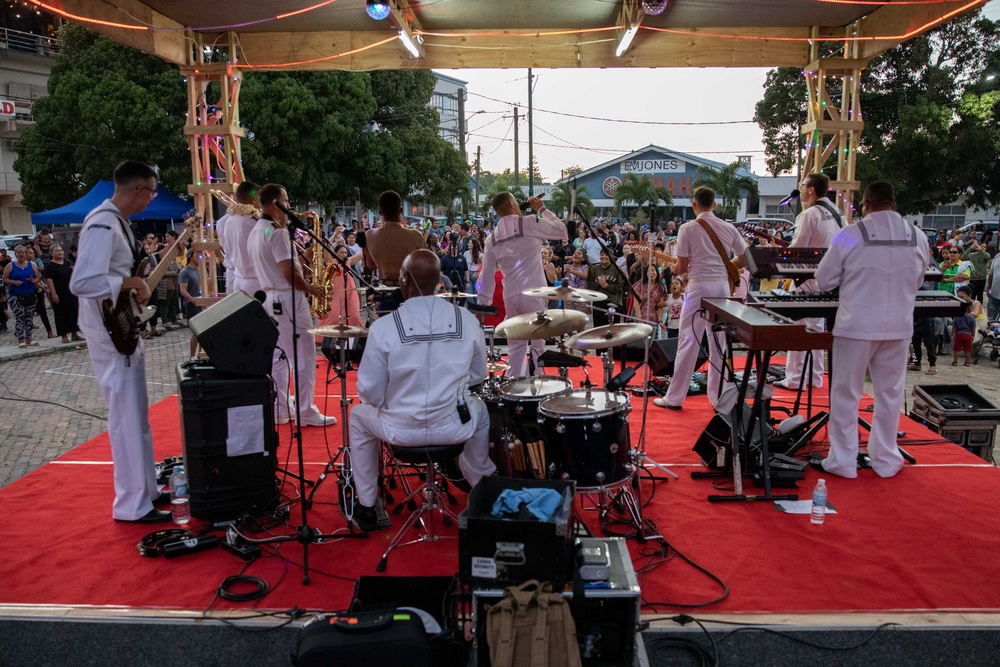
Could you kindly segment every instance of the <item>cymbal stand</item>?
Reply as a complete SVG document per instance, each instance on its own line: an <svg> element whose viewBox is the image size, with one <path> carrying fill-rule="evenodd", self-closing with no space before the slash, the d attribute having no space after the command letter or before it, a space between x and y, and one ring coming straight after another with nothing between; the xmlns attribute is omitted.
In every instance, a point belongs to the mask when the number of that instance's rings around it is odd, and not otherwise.
<svg viewBox="0 0 1000 667"><path fill-rule="evenodd" d="M311 507L314 497L329 474L337 471L336 463L338 458L343 454L342 468L346 485L353 488L350 464L349 423L349 406L353 400L347 394L347 387L346 380L348 369L346 364L347 338L338 338L337 343L340 353L340 366L335 375L340 379L341 391L340 405L341 409L342 444L327 464L323 472L317 480L305 502ZM351 521L351 507L346 504L343 508L348 515L348 527L353 531Z"/></svg>

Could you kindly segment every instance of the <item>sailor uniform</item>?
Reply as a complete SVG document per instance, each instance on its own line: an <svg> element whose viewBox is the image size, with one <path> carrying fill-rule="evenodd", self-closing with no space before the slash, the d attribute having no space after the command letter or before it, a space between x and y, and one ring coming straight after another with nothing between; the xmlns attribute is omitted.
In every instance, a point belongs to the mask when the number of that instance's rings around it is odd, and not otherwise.
<svg viewBox="0 0 1000 667"><path fill-rule="evenodd" d="M562 239L566 234L566 226L555 214L543 207L539 216L507 215L498 221L492 234L487 238L482 259L482 268L477 284L478 304L491 305L494 291L493 269L498 263L503 276L502 286L507 320L522 314L541 311L547 309L547 300L540 297L529 297L522 294L523 290L545 287L547 283L540 257L542 239ZM527 375L528 363L526 357L529 340L508 340L508 377L521 377ZM544 352L544 340L531 340L531 353L536 358Z"/></svg>
<svg viewBox="0 0 1000 667"><path fill-rule="evenodd" d="M481 398L468 395L466 387L481 383L486 375L486 347L477 318L467 311L434 296L409 298L396 311L373 322L368 335L365 352L357 373L357 390L361 403L351 410L350 431L352 469L360 504L369 507L374 506L377 490L379 440L401 447L466 443L459 464L465 479L473 486L484 476L491 475L496 469L489 457L489 414ZM460 400L468 406L471 419L463 424L458 410Z"/></svg>
<svg viewBox="0 0 1000 667"><path fill-rule="evenodd" d="M903 460L896 443L900 412L905 386L905 372L916 293L923 281L929 256L927 237L893 210L872 212L858 223L840 230L834 237L816 272L816 282L822 290L840 289L832 352L836 364L830 393L829 456L821 463L827 472L850 478L857 477L858 431L858 404L862 393L866 367L870 373L875 397L871 431L867 448L872 468L882 477L892 477L903 467Z"/></svg>
<svg viewBox="0 0 1000 667"><path fill-rule="evenodd" d="M113 519L127 521L137 520L153 510L153 501L159 494L156 483L152 436L148 416L148 403L143 340L139 340L137 350L127 357L116 350L103 323L101 304L104 299L117 301L123 280L130 276L138 253L135 238L120 212L109 199L92 211L85 220L80 234L78 258L71 278L70 289L79 299L79 327L86 337L89 356L108 411L108 432L114 471L115 499L112 512Z"/></svg>
<svg viewBox="0 0 1000 667"><path fill-rule="evenodd" d="M252 296L262 288L248 250L248 239L257 222L252 216L244 215L229 214L220 219L217 223L217 231L225 256L224 264L227 268L227 292L232 293L241 290Z"/></svg>

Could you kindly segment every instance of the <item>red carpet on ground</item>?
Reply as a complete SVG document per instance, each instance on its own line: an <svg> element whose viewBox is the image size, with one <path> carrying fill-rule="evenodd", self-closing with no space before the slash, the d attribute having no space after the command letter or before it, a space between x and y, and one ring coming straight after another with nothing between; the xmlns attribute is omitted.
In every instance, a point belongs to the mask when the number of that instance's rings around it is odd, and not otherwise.
<svg viewBox="0 0 1000 667"><path fill-rule="evenodd" d="M707 495L731 492L732 480L691 480L690 471L704 469L691 449L713 414L705 396L690 397L678 413L649 406L646 440L649 457L679 473L679 480L659 481L645 512L673 548L725 581L729 597L704 609L711 612L990 611L1000 610L1000 593L987 566L1000 550L1000 515L995 510L1000 471L907 418L901 418L902 445L918 458L894 478L882 480L866 469L853 481L826 475L830 501L837 511L821 526L811 525L808 516L782 514L770 502L708 503ZM312 585L302 585L302 544L284 543L275 555L248 565L219 549L170 560L141 557L135 546L146 533L173 525L147 526L114 522L109 518L114 488L106 433L83 444L56 461L1 489L0 542L0 604L116 606L200 610L212 604L217 587L228 576L242 572L264 579L273 590L256 608L340 609L350 602L356 577L375 575L375 566L403 517L392 516L394 528L369 537L309 545ZM712 600L721 594L717 584L675 555L641 577L643 600L660 610ZM408 546L391 554L386 576L451 575L458 570L457 539ZM181 453L178 402L174 396L150 408L157 459ZM341 424L327 429L304 428L306 476L315 480L342 440ZM336 508L336 484L331 476L318 493L308 523L326 533L345 528L345 522ZM325 385L326 363L320 362L317 401L324 412L339 416L339 383ZM288 425L280 428L279 466L295 471L298 465ZM628 541L637 569L656 559L645 556L654 546ZM630 423L633 447L638 443L642 400L634 397ZM798 492L805 500L820 474L810 469ZM585 501L581 516L596 533L596 514ZM776 389L774 405L790 406L794 394ZM215 601L214 608L249 608L252 604ZM652 481L643 476L643 499L653 491ZM821 450L826 434L823 429L811 448ZM285 496L297 497L296 486L285 483ZM820 407L828 401L825 389L815 396ZM292 507L292 523L300 523L300 507ZM205 524L195 519L190 526L195 532ZM744 492L757 492L748 479ZM457 527L440 532L457 536Z"/></svg>

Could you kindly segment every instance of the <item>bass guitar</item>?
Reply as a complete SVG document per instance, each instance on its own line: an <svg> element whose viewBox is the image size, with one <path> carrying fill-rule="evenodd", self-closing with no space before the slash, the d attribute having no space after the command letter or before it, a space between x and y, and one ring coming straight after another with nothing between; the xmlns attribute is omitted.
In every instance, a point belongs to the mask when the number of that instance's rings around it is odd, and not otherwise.
<svg viewBox="0 0 1000 667"><path fill-rule="evenodd" d="M141 306L137 299L137 289L120 290L117 302L109 298L103 300L101 306L103 323L110 336L114 346L118 352L126 356L133 354L138 346L139 336L142 325L156 314L156 306ZM193 229L201 224L197 217L185 219L185 229L180 232L176 241L160 254L162 258L150 274L143 279L150 294L165 275L171 262L167 259L172 257L177 247L191 235ZM143 277L150 259L146 257L141 260L134 273L134 277Z"/></svg>

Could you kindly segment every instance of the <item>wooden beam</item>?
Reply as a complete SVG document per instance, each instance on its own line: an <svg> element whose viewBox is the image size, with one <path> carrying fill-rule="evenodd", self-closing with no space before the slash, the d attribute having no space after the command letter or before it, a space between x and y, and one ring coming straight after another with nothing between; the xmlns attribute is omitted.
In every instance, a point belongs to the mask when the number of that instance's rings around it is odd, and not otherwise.
<svg viewBox="0 0 1000 667"><path fill-rule="evenodd" d="M365 71L381 69L506 68L547 67L576 68L644 67L751 67L804 66L808 61L807 41L766 41L768 37L808 38L808 29L696 29L690 34L665 33L640 28L631 49L621 57L614 57L615 42L595 41L594 35L539 35L534 32L510 31L500 34L452 37L424 34L425 57L414 59L394 41L362 51L334 58L330 56L358 50L395 35L387 31L288 33L246 33L240 35L244 68L271 70L344 70ZM614 31L609 31L607 36L613 40Z"/></svg>
<svg viewBox="0 0 1000 667"><path fill-rule="evenodd" d="M961 14L977 9L985 4L987 0L967 0L963 2L944 2L920 5L885 5L858 21L861 37L891 36L893 39L860 42L857 56L862 59L870 59L908 39L925 32Z"/></svg>
<svg viewBox="0 0 1000 667"><path fill-rule="evenodd" d="M187 63L190 45L185 37L183 25L152 9L146 4L138 0L114 0L117 7L105 2L93 2L93 0L63 0L62 7L66 12L104 22L131 25L145 25L156 29L138 30L127 29L91 22L79 22L83 27L107 36L121 43L128 45L172 63L183 65Z"/></svg>
<svg viewBox="0 0 1000 667"><path fill-rule="evenodd" d="M800 126L800 134L806 134L818 130L824 133L832 133L840 131L861 131L864 126L863 121L846 121L822 120L820 121L811 121Z"/></svg>

